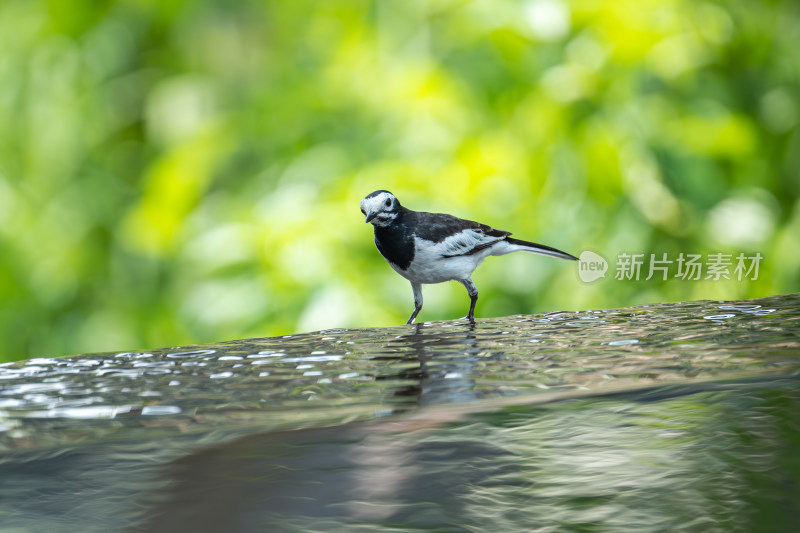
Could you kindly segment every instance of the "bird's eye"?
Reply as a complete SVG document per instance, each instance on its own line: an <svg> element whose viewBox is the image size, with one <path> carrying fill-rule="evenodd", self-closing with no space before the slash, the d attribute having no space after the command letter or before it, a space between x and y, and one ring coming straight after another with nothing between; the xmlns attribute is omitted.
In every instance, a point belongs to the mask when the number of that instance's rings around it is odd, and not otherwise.
<svg viewBox="0 0 800 533"><path fill-rule="evenodd" d="M366 214L364 209L363 208L360 209L362 213L363 214L365 215Z"/></svg>
<svg viewBox="0 0 800 533"><path fill-rule="evenodd" d="M392 200L389 198L387 198L385 202L386 207L391 207L392 203Z"/></svg>

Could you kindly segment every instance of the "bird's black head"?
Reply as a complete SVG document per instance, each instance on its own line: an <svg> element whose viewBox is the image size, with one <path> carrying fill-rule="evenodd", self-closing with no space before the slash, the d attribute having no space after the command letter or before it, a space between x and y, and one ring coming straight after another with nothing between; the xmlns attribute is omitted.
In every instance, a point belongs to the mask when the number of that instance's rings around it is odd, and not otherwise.
<svg viewBox="0 0 800 533"><path fill-rule="evenodd" d="M360 205L362 214L366 215L366 222L371 223L375 226L388 226L398 217L401 207L399 202L391 192L384 190L378 190L370 194L363 199Z"/></svg>

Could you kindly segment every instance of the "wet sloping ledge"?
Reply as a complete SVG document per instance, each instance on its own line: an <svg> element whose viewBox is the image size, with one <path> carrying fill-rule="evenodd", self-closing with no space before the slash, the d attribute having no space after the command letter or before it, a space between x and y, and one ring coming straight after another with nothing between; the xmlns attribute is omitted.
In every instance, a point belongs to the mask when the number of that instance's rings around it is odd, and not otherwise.
<svg viewBox="0 0 800 533"><path fill-rule="evenodd" d="M383 417L441 404L474 403L479 410L483 405L550 401L566 398L687 383L727 380L771 374L791 375L800 367L800 294L730 302L704 301L640 306L620 309L562 312L479 320L474 326L465 321L437 322L387 328L340 330L138 352L107 353L32 360L0 365L0 452L39 450L105 439L148 439L216 430L221 438L227 428L234 434Z"/></svg>
<svg viewBox="0 0 800 533"><path fill-rule="evenodd" d="M795 523L800 491L800 375L800 294L733 302L703 301L479 320L474 326L462 320L366 330L342 330L143 352L110 353L25 361L0 366L0 525L23 531L486 531L781 531Z"/></svg>

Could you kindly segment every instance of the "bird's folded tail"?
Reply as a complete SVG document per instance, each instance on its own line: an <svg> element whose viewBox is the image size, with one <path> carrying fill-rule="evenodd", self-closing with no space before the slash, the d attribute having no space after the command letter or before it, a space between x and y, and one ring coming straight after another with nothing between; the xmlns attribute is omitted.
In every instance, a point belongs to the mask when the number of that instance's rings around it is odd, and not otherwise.
<svg viewBox="0 0 800 533"><path fill-rule="evenodd" d="M548 246L517 239L508 236L505 240L508 244L510 244L517 248L512 251L521 251L570 260L578 260L578 258L570 254Z"/></svg>

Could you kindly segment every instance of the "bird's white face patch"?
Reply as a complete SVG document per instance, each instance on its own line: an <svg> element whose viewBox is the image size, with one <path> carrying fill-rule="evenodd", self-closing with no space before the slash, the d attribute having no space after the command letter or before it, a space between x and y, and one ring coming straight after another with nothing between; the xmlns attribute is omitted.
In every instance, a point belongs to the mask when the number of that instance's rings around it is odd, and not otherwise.
<svg viewBox="0 0 800 533"><path fill-rule="evenodd" d="M396 198L390 192L382 192L374 196L365 198L360 203L361 210L367 217L371 212L376 215L369 221L376 226L388 226L397 218L398 214L394 209L396 208Z"/></svg>

